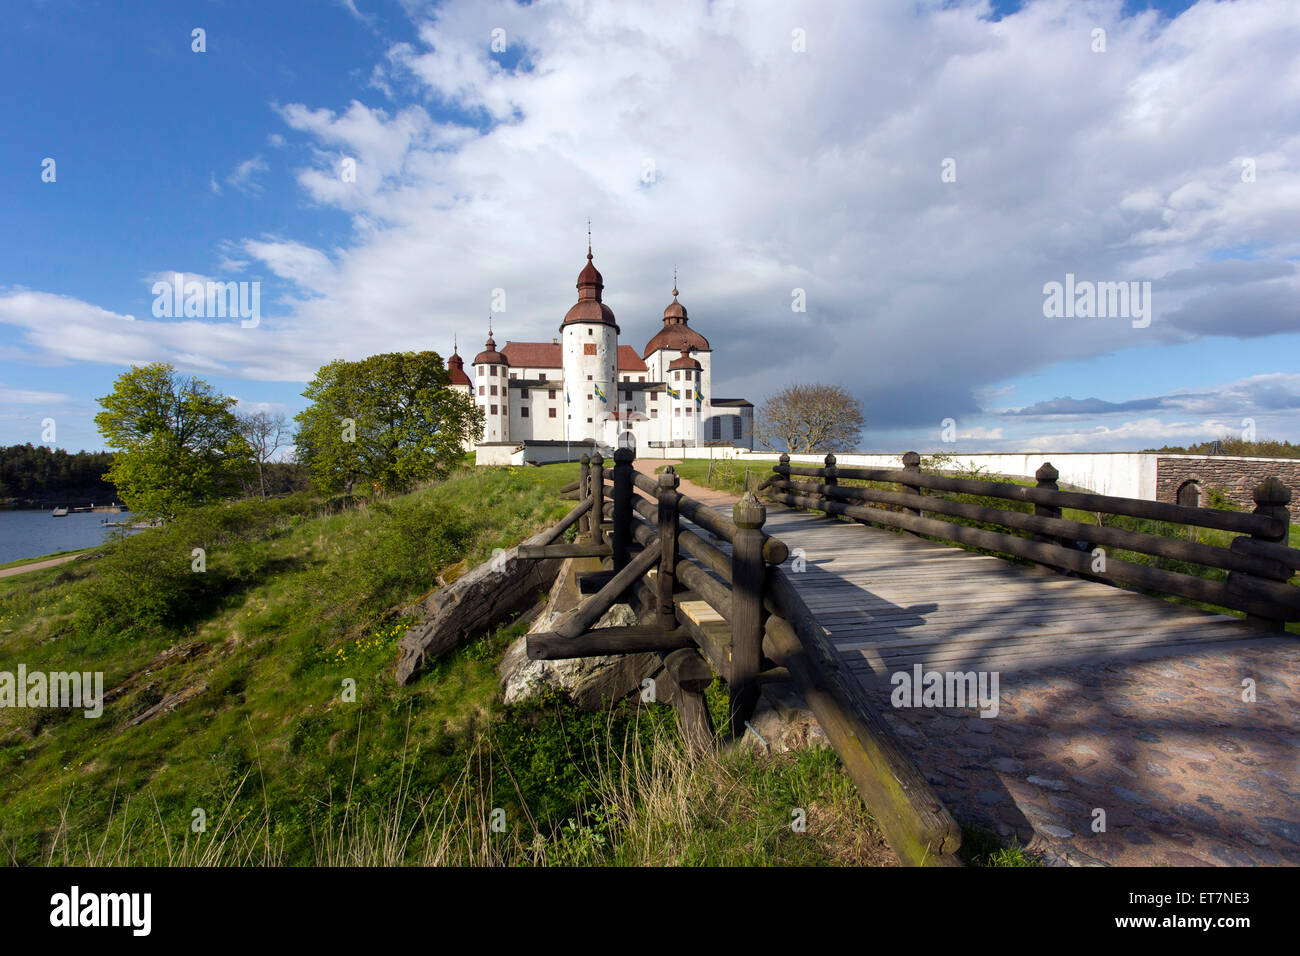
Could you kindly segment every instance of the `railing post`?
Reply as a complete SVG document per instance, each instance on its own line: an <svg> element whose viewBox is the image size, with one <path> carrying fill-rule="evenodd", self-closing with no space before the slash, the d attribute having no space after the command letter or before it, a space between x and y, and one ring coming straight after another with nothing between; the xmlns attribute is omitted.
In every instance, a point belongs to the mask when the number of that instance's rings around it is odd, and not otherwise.
<svg viewBox="0 0 1300 956"><path fill-rule="evenodd" d="M592 507L589 511L591 539L593 543L599 545L604 544L604 532L602 525L604 518L603 506L605 498L604 485L604 458L598 451L591 459L590 483L593 502Z"/></svg>
<svg viewBox="0 0 1300 956"><path fill-rule="evenodd" d="M580 458L579 493L579 500L586 500L590 495L590 457L587 453L583 453ZM578 535L588 535L590 531L590 518L591 512L589 508L579 519Z"/></svg>
<svg viewBox="0 0 1300 956"><path fill-rule="evenodd" d="M790 477L789 469L790 465L790 457L788 453L782 453L779 457L778 464L775 468L780 480L788 481Z"/></svg>
<svg viewBox="0 0 1300 956"><path fill-rule="evenodd" d="M666 629L676 628L677 622L674 595L676 583L677 541L679 528L678 507L679 493L677 489L680 481L672 466L668 466L658 477L658 532L661 554L656 577L659 625Z"/></svg>
<svg viewBox="0 0 1300 956"><path fill-rule="evenodd" d="M824 463L825 476L821 482L827 485L834 486L838 486L838 480L836 468L836 457L833 453L829 453L825 456Z"/></svg>
<svg viewBox="0 0 1300 956"><path fill-rule="evenodd" d="M633 461L635 456L630 448L620 447L614 453L613 486L613 569L618 572L628 563L630 555L630 541L632 530Z"/></svg>
<svg viewBox="0 0 1300 956"><path fill-rule="evenodd" d="M763 527L767 510L752 493L747 493L733 506L733 520L737 528L732 545L732 626L730 671L728 678L730 697L730 728L734 739L739 739L744 733L746 720L752 715L759 693L758 674L761 666L763 619L763 590L766 576L763 555Z"/></svg>
<svg viewBox="0 0 1300 956"><path fill-rule="evenodd" d="M1046 462L1035 471L1036 488L1059 492L1057 481L1059 473L1050 462ZM1060 519L1063 514L1061 507L1039 504L1035 503L1033 512L1035 516ZM1058 544L1069 547L1073 547L1072 543L1046 535L1035 535L1038 540L1048 543Z"/></svg>
<svg viewBox="0 0 1300 956"><path fill-rule="evenodd" d="M1274 518L1282 523L1281 534L1270 536L1256 534L1250 535L1253 539L1265 542L1285 544L1289 539L1290 513L1288 506L1291 499L1291 492L1279 478L1274 476L1266 478L1252 490L1252 497L1256 504L1253 514ZM1245 621L1259 628L1272 631L1285 631L1287 621L1248 613ZM1232 588L1234 582L1252 576L1243 572L1229 571L1227 585ZM1288 581L1290 577L1290 568L1281 567L1277 577L1267 579L1272 580Z"/></svg>
<svg viewBox="0 0 1300 956"><path fill-rule="evenodd" d="M919 474L920 457L918 452L910 451L903 455L902 459L905 472ZM919 496L922 490L920 484L910 484L902 482L904 489ZM921 510L913 508L905 508L906 513L921 517Z"/></svg>

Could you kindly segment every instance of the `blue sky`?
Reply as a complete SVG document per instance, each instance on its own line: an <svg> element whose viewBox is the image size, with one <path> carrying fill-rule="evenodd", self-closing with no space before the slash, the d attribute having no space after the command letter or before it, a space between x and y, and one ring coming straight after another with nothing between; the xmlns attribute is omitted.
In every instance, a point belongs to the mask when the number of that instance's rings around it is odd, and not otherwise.
<svg viewBox="0 0 1300 956"><path fill-rule="evenodd" d="M380 2L42 2L10 9L0 50L0 444L41 440L42 421L54 418L61 448L99 448L94 403L129 364L163 360L204 377L249 407L299 411L304 382L323 361L398 349L479 350L494 289L506 290L509 306L494 317L498 340L549 340L572 299L591 217L597 260L626 341L640 348L657 329L677 265L685 305L714 348L715 393L758 401L790 381L839 381L866 403L865 449L941 448L941 421L955 419L958 451L1126 449L1210 439L1254 420L1261 436L1300 439L1300 316L1297 311L1300 204L1300 4L1283 0L1173 2L924 0L893 4ZM261 285L261 318L256 329L222 318L155 318L151 285L172 272ZM1069 274L1083 281L1152 283L1154 311L1145 328L1120 317L1046 318L1043 286ZM805 290L807 312L791 312L792 289ZM344 160L356 162L356 182L340 179ZM54 182L41 181L45 158L56 161ZM194 28L205 30L206 51L192 50ZM947 158L955 159L955 182L940 178Z"/></svg>

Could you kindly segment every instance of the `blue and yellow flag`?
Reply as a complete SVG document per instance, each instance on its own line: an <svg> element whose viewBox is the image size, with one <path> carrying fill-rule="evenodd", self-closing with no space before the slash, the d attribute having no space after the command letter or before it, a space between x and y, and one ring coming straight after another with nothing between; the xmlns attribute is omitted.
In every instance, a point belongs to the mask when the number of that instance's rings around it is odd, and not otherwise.
<svg viewBox="0 0 1300 956"><path fill-rule="evenodd" d="M695 394L695 401L698 409L702 409L703 396L700 390L696 389Z"/></svg>
<svg viewBox="0 0 1300 956"><path fill-rule="evenodd" d="M566 405L571 403L571 401L567 387L566 387L565 391L565 395Z"/></svg>
<svg viewBox="0 0 1300 956"><path fill-rule="evenodd" d="M603 403L607 403L607 399L605 395L600 388L598 384L594 385L594 390L596 395Z"/></svg>
<svg viewBox="0 0 1300 956"><path fill-rule="evenodd" d="M680 395L678 391L671 387L666 385L666 390L670 397L674 399L679 399Z"/></svg>

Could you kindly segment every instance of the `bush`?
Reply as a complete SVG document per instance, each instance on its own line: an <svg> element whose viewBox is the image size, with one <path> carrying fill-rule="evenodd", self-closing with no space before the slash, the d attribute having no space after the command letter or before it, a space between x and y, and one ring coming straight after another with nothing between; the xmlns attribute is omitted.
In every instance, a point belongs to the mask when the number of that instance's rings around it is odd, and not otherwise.
<svg viewBox="0 0 1300 956"><path fill-rule="evenodd" d="M287 530L292 517L312 507L312 500L303 494L265 501L255 499L205 506L183 512L164 526L114 540L94 565L94 572L81 582L74 595L76 629L84 636L127 638L147 636L189 623L206 615L217 602L263 576L273 559L267 540ZM203 571L197 571L195 549L203 549Z"/></svg>

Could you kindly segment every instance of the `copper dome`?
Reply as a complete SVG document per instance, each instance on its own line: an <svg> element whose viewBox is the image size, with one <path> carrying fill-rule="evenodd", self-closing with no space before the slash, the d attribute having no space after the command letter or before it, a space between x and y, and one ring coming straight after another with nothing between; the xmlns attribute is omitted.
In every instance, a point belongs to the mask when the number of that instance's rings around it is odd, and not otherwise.
<svg viewBox="0 0 1300 956"><path fill-rule="evenodd" d="M586 265L579 274L577 285L579 292L579 299L565 315L562 326L574 323L595 323L613 325L617 331L617 325L613 311L601 301L603 292L603 279L599 271L594 267L592 253L589 246Z"/></svg>
<svg viewBox="0 0 1300 956"><path fill-rule="evenodd" d="M496 344L490 331L485 344L485 350L477 355L474 360L474 365L489 364L509 365L508 361L504 355L496 350Z"/></svg>

